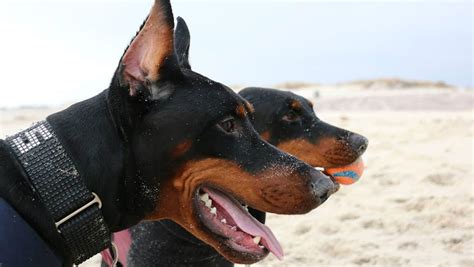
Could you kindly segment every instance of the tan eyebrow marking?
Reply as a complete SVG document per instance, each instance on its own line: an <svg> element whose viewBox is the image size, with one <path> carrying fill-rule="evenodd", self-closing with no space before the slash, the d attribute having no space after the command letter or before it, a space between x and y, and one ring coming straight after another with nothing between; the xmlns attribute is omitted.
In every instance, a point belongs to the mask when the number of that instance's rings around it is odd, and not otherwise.
<svg viewBox="0 0 474 267"><path fill-rule="evenodd" d="M300 102L297 100L292 100L291 104L290 105L291 108L295 110L300 110L302 109L302 105L301 102Z"/></svg>
<svg viewBox="0 0 474 267"><path fill-rule="evenodd" d="M246 117L247 113L247 111L244 105L242 104L238 104L240 105L237 105L235 112L237 115L238 116L242 118Z"/></svg>
<svg viewBox="0 0 474 267"><path fill-rule="evenodd" d="M185 140L177 145L171 152L171 155L174 159L183 155L191 148L192 144L193 144L191 140Z"/></svg>
<svg viewBox="0 0 474 267"><path fill-rule="evenodd" d="M263 131L265 132L261 133L261 136L265 141L269 141L271 136L270 137L270 132L267 130L268 131Z"/></svg>

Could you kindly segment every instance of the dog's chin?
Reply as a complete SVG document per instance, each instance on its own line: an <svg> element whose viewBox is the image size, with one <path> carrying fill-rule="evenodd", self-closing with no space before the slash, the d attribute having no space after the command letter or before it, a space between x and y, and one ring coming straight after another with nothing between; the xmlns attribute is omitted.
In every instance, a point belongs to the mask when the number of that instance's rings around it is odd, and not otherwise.
<svg viewBox="0 0 474 267"><path fill-rule="evenodd" d="M280 245L269 228L253 217L248 211L246 206L238 201L230 195L222 192L213 188L203 186L196 190L193 200L197 216L208 238L207 243L212 246L222 255L232 262L243 264L251 264L259 261L266 257L271 252L278 258L283 258L283 252ZM252 209L252 213L257 215L257 218L263 219L263 213Z"/></svg>
<svg viewBox="0 0 474 267"><path fill-rule="evenodd" d="M258 262L264 259L269 253L266 249L261 253L257 253L254 251L243 248L239 245L223 242L216 250L228 260L234 263L239 264L253 264Z"/></svg>

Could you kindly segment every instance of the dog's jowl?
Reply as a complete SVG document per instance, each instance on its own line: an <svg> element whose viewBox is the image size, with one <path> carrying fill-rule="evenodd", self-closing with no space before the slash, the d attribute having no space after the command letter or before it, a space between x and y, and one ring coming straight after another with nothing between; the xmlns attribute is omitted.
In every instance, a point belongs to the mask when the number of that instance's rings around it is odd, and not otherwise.
<svg viewBox="0 0 474 267"><path fill-rule="evenodd" d="M224 85L180 65L174 47L174 20L169 1L155 1L146 20L122 56L108 89L96 96L49 116L39 123L52 135L49 139L32 128L0 142L0 194L3 205L10 207L26 222L63 265L81 262L110 245L110 233L130 227L145 219L150 220L170 219L183 227L193 235L211 246L228 259L240 263L253 263L265 257L269 251L282 258L283 254L278 242L269 229L247 213L241 204L263 211L284 214L306 213L321 204L337 188L330 178L303 162L277 149L266 142L256 133L249 120L252 113L245 100ZM0 238L1 248L22 252L25 259L34 262L37 258L49 257L28 248L29 241L14 242ZM240 230L235 232L220 225L222 219L235 223ZM246 244L257 235L262 237L260 244ZM26 144L26 150L22 152L13 140ZM15 229L8 224L1 224L6 231ZM37 140L38 144L29 147L28 142ZM29 137L20 142L17 137ZM0 259L5 263L14 259ZM212 200L211 210L206 205Z"/></svg>

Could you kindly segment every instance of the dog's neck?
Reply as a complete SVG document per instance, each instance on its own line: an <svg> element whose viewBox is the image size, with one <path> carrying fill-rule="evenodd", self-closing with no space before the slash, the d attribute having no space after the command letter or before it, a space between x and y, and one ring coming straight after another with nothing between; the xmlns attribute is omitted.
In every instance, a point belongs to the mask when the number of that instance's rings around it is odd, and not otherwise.
<svg viewBox="0 0 474 267"><path fill-rule="evenodd" d="M112 232L118 231L136 224L145 216L146 210L137 188L136 177L137 172L134 165L134 160L129 139L132 120L126 117L130 115L126 110L129 103L124 99L120 100L115 96L109 95L121 92L108 89L93 98L80 102L60 112L50 115L47 119L52 127L54 132L69 156L89 190L96 193L102 201L102 211L106 224ZM27 181L27 175L22 169L5 142L0 141L0 178L0 196L6 200L36 231L61 257L65 265L72 264L70 254L64 240L58 233L52 221L48 216L44 206L35 194Z"/></svg>
<svg viewBox="0 0 474 267"><path fill-rule="evenodd" d="M134 188L132 181L135 175L134 163L124 127L114 114L113 107L114 103L108 101L109 89L90 99L78 103L60 112L51 115L47 118L59 139L69 155L89 190L98 194L103 204L102 211L106 222L111 231L117 231L135 224L144 216L133 202Z"/></svg>

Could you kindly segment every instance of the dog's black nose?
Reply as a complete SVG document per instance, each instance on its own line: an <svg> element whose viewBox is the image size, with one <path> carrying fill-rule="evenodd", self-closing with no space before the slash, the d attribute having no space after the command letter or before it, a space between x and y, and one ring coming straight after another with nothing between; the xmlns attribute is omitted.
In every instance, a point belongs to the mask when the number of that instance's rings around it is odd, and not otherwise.
<svg viewBox="0 0 474 267"><path fill-rule="evenodd" d="M314 173L312 173L313 178L311 184L310 182L311 189L315 197L319 200L319 204L321 204L326 201L329 197L331 195L337 191L338 187L329 177L322 173L314 169Z"/></svg>
<svg viewBox="0 0 474 267"><path fill-rule="evenodd" d="M349 143L354 152L357 153L358 156L362 155L366 150L368 145L368 139L361 135L353 133L349 137Z"/></svg>

